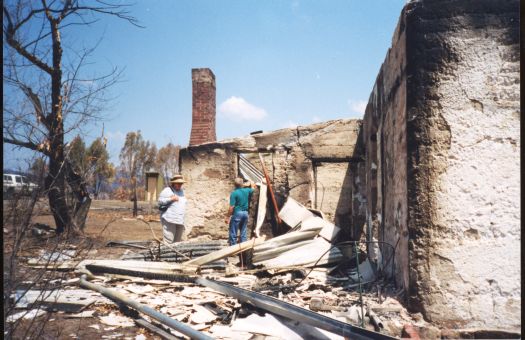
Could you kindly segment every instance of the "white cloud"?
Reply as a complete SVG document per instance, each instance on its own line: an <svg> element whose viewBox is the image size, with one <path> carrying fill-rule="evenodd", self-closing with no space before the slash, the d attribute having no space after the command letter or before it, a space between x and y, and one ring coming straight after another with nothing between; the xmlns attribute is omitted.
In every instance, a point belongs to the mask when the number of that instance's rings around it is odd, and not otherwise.
<svg viewBox="0 0 525 340"><path fill-rule="evenodd" d="M322 121L321 120L320 117L316 116L315 115L312 119L313 124L314 123L318 123Z"/></svg>
<svg viewBox="0 0 525 340"><path fill-rule="evenodd" d="M352 112L357 113L364 115L367 104L367 102L362 100L348 100L348 104Z"/></svg>
<svg viewBox="0 0 525 340"><path fill-rule="evenodd" d="M219 113L225 117L232 120L261 120L267 116L267 112L263 109L251 104L241 97L232 96L219 105Z"/></svg>
<svg viewBox="0 0 525 340"><path fill-rule="evenodd" d="M123 132L119 131L113 132L109 131L105 133L108 140L119 141L124 141L126 136Z"/></svg>

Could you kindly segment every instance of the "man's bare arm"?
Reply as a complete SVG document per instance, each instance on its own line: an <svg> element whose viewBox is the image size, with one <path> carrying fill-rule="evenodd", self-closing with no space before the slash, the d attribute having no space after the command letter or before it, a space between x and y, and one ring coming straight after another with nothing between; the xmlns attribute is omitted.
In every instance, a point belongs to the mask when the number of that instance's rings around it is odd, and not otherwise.
<svg viewBox="0 0 525 340"><path fill-rule="evenodd" d="M228 225L229 224L231 216L232 216L234 208L234 206L230 206L228 210L227 215L225 221Z"/></svg>

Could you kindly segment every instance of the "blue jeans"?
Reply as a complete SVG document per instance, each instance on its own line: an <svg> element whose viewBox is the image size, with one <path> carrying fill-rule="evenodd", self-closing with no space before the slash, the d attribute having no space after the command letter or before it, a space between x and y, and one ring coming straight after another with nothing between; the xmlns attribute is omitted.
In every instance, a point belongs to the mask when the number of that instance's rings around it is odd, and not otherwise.
<svg viewBox="0 0 525 340"><path fill-rule="evenodd" d="M229 244L234 246L237 242L237 234L240 227L240 232L241 242L247 241L247 233L248 215L248 211L238 211L233 214L230 220L229 229Z"/></svg>

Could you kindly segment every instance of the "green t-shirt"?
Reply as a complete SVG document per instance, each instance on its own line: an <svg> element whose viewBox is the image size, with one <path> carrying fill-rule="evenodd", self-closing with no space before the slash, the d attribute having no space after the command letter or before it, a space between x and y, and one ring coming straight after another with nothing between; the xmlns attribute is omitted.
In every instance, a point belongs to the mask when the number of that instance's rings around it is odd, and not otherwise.
<svg viewBox="0 0 525 340"><path fill-rule="evenodd" d="M251 188L236 188L230 195L230 206L234 206L234 213L238 212L239 211L248 211L248 209L249 201L254 190Z"/></svg>

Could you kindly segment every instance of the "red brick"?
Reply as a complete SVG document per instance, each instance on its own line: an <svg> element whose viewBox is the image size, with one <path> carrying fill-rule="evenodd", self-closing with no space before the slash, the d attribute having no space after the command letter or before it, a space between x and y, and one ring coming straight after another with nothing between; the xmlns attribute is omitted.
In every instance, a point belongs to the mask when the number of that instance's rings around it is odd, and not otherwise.
<svg viewBox="0 0 525 340"><path fill-rule="evenodd" d="M212 71L206 67L201 69L192 69L192 93L193 97L192 106L192 127L189 145L196 145L216 141L216 122L216 94L215 77Z"/></svg>

